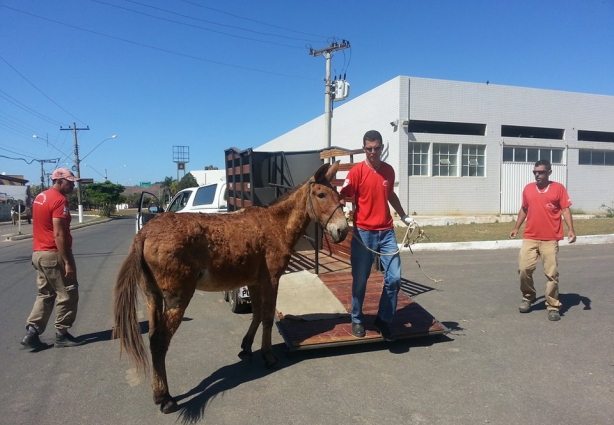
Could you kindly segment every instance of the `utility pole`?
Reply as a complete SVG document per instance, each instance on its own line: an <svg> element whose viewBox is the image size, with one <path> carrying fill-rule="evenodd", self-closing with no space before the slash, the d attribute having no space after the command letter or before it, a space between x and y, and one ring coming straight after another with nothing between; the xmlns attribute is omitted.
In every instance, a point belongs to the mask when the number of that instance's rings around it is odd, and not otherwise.
<svg viewBox="0 0 614 425"><path fill-rule="evenodd" d="M78 144L77 131L84 130L89 130L89 125L85 128L77 128L74 122L72 127L64 128L61 127L60 130L68 130L73 131L74 137L74 145L75 165L76 177L80 180L80 172L79 149ZM82 202L81 181L76 182L77 186L78 209L79 223L83 223L83 207Z"/></svg>
<svg viewBox="0 0 614 425"><path fill-rule="evenodd" d="M332 53L336 51L345 49L350 47L350 43L346 40L342 40L341 43L334 42L329 46L323 49L318 50L310 49L310 55L315 56L324 56L326 60L325 94L325 135L327 142L327 147L331 147L331 130L332 108L332 103L333 99L331 95L332 91L331 92L332 87L330 79L331 69L331 63Z"/></svg>
<svg viewBox="0 0 614 425"><path fill-rule="evenodd" d="M35 160L40 163L41 167L41 192L45 189L44 185L45 179L44 180L45 174L44 169L43 167L44 163L55 163L58 161L54 159L50 159L46 160Z"/></svg>

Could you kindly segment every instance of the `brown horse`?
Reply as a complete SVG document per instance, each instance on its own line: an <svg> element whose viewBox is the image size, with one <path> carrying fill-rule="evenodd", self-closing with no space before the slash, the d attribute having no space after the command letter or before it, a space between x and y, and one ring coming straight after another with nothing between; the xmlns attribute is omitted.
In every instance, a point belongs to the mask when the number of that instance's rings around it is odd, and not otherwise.
<svg viewBox="0 0 614 425"><path fill-rule="evenodd" d="M289 264L292 250L311 220L318 222L336 243L343 241L348 232L348 225L344 216L337 191L330 183L338 168L337 163L322 165L307 182L267 207L249 207L235 213L225 214L177 214L165 213L151 220L136 236L129 253L119 272L114 292L114 337L120 339L120 351L125 350L135 363L140 373L146 372L148 361L137 317L137 295L139 289L144 293L148 306L150 347L153 373L152 382L154 400L165 414L178 409L176 401L169 394L165 362L165 357L172 337L179 327L187 307L196 289L217 292L248 285L253 309L253 319L242 341L239 358L251 359L253 339L261 322L263 327L261 349L266 366L271 368L278 360L272 355L271 338L279 279Z"/></svg>

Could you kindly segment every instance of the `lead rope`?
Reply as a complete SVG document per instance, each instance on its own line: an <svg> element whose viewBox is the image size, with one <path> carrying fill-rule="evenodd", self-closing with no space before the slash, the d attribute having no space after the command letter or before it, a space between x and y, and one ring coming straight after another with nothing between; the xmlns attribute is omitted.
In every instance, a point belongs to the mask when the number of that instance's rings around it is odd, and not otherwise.
<svg viewBox="0 0 614 425"><path fill-rule="evenodd" d="M424 231L420 228L418 224L414 222L415 225L406 227L408 228L402 240L401 247L408 247L411 253L414 257L414 260L418 266L423 275L428 279L435 283L442 282L442 279L436 279L431 277L425 273L417 259L416 260L415 255L411 247L411 245L425 239L430 240ZM391 253L383 253L373 250L364 244L362 240L358 237L356 233L353 233L353 237L360 242L363 247L375 254L382 256L393 256L401 252L401 248L398 248L395 252ZM416 229L418 233L416 237L412 239Z"/></svg>

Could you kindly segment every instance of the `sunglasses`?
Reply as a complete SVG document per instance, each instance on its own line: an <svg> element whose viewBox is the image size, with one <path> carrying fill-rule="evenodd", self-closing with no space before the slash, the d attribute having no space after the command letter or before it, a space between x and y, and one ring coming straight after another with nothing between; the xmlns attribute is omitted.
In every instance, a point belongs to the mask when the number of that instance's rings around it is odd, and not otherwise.
<svg viewBox="0 0 614 425"><path fill-rule="evenodd" d="M380 146L372 147L363 147L364 150L368 152L376 152L381 150L382 148L381 144Z"/></svg>
<svg viewBox="0 0 614 425"><path fill-rule="evenodd" d="M534 170L533 173L535 175L544 175L548 173L548 170Z"/></svg>

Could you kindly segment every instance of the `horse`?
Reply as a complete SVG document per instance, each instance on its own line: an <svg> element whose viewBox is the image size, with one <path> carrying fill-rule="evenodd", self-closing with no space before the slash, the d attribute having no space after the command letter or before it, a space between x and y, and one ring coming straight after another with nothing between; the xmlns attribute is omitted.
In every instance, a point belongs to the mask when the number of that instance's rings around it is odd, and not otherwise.
<svg viewBox="0 0 614 425"><path fill-rule="evenodd" d="M312 219L330 234L332 242L338 243L344 241L349 229L340 202L339 194L330 183L339 167L339 161L332 164L324 164L304 183L265 207L253 206L228 214L163 213L149 221L135 237L128 255L119 271L114 290L114 320L113 337L120 340L120 357L124 350L134 363L140 375L146 374L149 365L137 316L138 294L140 290L145 296L148 308L150 349L152 365L152 383L154 403L166 414L178 410L177 402L169 393L165 360L171 339L179 326L190 301L196 289L215 292L228 290L248 285L253 313L252 321L242 341L239 356L242 360L251 360L254 337L260 324L263 326L261 352L266 367L273 367L277 361L272 353L271 338L279 280L289 264L293 248Z"/></svg>

